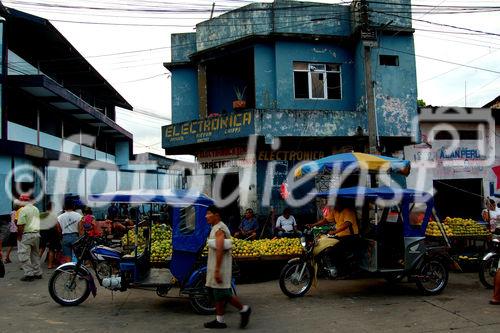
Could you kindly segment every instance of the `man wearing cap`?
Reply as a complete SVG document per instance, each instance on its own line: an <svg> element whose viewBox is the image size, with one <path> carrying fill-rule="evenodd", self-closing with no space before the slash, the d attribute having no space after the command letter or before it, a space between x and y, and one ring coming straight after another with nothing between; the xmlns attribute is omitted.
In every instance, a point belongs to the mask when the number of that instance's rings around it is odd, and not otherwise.
<svg viewBox="0 0 500 333"><path fill-rule="evenodd" d="M40 240L39 228L40 224L39 215L39 210L31 203L29 195L21 195L19 199L23 207L19 211L19 217L17 222L18 228L18 255L21 266L24 272L24 275L21 279L21 281L31 281L42 278L42 272L40 264L39 244Z"/></svg>

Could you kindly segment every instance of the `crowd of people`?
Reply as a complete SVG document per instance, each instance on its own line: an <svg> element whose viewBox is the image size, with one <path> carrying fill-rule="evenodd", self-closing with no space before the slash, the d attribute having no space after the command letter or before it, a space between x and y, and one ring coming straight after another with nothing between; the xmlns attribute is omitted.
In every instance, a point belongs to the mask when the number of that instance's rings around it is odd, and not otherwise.
<svg viewBox="0 0 500 333"><path fill-rule="evenodd" d="M22 195L15 200L9 223L2 223L0 230L0 250L5 242L8 246L5 255L0 251L0 260L7 264L11 263L12 249L17 246L17 253L20 265L24 273L21 281L31 281L42 278L41 261L46 259L48 269L53 269L59 264L71 261L73 256L72 249L72 244L86 231L92 236L98 236L98 230L95 218L90 207L85 207L72 200L66 200L64 204L64 212L58 214L53 210L54 206L53 202L48 202L46 211L40 212L33 202L29 195Z"/></svg>

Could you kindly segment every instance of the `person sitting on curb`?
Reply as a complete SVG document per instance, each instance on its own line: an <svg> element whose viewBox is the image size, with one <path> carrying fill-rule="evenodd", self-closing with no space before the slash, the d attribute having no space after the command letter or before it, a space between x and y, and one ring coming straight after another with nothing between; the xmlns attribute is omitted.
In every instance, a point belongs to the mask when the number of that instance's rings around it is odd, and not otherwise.
<svg viewBox="0 0 500 333"><path fill-rule="evenodd" d="M256 217L255 217L252 209L248 208L245 213L245 215L241 222L239 229L235 234L234 237L242 239L255 239L257 234L258 225Z"/></svg>
<svg viewBox="0 0 500 333"><path fill-rule="evenodd" d="M303 234L297 230L297 224L295 218L291 214L290 208L285 208L282 215L277 218L275 230L278 237L288 237L292 238L295 237L299 237Z"/></svg>

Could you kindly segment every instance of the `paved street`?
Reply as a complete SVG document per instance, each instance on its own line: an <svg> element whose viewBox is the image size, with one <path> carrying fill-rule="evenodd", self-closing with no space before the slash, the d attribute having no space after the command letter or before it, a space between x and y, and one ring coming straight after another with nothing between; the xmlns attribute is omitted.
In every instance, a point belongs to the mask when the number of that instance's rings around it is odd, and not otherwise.
<svg viewBox="0 0 500 333"><path fill-rule="evenodd" d="M492 292L481 288L475 273L452 273L447 289L442 295L431 297L421 297L414 284L405 283L392 287L381 280L333 281L320 280L319 288L312 290L305 298L290 300L282 294L276 281L239 285L241 298L253 306L254 312L248 330L263 332L309 332L316 331L339 332L443 332L451 330L459 332L500 332L500 308L487 304ZM19 281L22 273L15 264L9 264L6 278L0 280L0 320L2 332L190 332L205 330L201 323L213 318L194 314L185 299L157 297L154 292L135 290L115 294L100 288L95 299L91 297L81 306L72 308L60 306L53 302L47 291L49 273L44 273L44 279L28 283ZM231 308L225 318L230 328L226 331L237 330L239 316Z"/></svg>

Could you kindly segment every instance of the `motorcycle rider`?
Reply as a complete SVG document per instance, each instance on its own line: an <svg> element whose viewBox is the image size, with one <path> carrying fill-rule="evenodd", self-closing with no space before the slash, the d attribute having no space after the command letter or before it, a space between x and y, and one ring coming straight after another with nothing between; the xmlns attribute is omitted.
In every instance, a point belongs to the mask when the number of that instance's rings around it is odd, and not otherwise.
<svg viewBox="0 0 500 333"><path fill-rule="evenodd" d="M351 247L353 241L359 233L359 230L355 211L350 202L344 199L336 198L334 206L327 206L324 211L324 215L322 219L315 223L306 225L308 228L330 224L335 226L335 229L329 231L328 234L337 237L338 242L333 243L328 247L332 248L329 251L327 261L330 257L336 263L344 264L342 257ZM337 273L337 268L331 267L331 263L327 263L331 276L335 277ZM329 241L324 237L319 239L318 243Z"/></svg>

